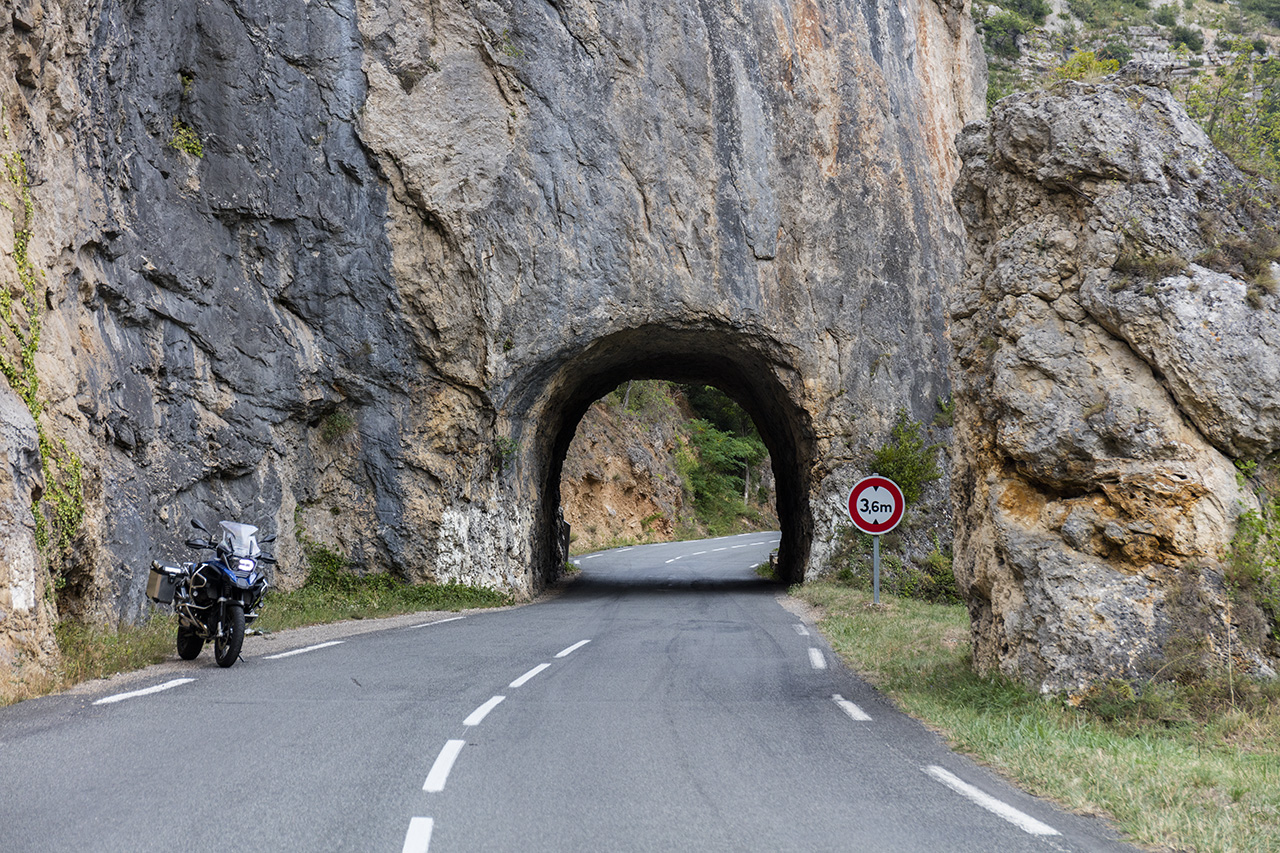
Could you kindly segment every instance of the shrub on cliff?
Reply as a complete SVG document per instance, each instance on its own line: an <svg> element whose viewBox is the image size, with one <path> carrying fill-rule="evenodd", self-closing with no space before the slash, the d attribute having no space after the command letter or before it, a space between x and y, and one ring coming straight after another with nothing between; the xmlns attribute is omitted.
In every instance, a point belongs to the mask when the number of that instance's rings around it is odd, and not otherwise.
<svg viewBox="0 0 1280 853"><path fill-rule="evenodd" d="M1093 51L1076 52L1065 62L1054 70L1051 75L1053 83L1058 83L1070 80L1074 81L1093 82L1117 71L1120 63L1115 59L1098 57Z"/></svg>
<svg viewBox="0 0 1280 853"><path fill-rule="evenodd" d="M870 462L871 471L891 479L900 486L908 507L919 500L926 485L942 476L937 461L938 444L927 445L920 432L921 424L910 419L906 411L901 410L889 437L881 447L872 454Z"/></svg>
<svg viewBox="0 0 1280 853"><path fill-rule="evenodd" d="M1003 11L986 19L983 23L984 38L989 49L997 56L1008 59L1018 58L1021 52L1017 39L1034 29L1035 25L1033 21L1014 12Z"/></svg>

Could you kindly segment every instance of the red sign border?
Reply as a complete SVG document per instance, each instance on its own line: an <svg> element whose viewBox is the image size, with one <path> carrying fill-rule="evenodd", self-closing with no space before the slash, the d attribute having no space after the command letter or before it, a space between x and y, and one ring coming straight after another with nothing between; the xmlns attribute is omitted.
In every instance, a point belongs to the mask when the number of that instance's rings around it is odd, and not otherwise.
<svg viewBox="0 0 1280 853"><path fill-rule="evenodd" d="M905 513L905 500L901 489L894 481L880 475L871 475L860 480L852 488L846 503L846 508L853 523L860 531L873 535L881 535L894 529L901 521ZM883 487L895 494L897 506L895 512L886 522L865 526L854 511L855 501L863 490L874 487Z"/></svg>

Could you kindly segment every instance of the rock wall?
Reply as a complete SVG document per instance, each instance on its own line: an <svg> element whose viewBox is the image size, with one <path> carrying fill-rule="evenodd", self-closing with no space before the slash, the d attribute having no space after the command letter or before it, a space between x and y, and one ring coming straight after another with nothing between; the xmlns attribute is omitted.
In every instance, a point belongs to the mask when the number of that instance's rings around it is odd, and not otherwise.
<svg viewBox="0 0 1280 853"><path fill-rule="evenodd" d="M43 492L43 482L35 423L22 401L6 384L0 383L0 671L20 680L29 669L41 670L57 658L52 640L49 578L41 570L32 501Z"/></svg>
<svg viewBox="0 0 1280 853"><path fill-rule="evenodd" d="M987 122L968 125L959 141L965 168L954 192L969 235L967 272L951 293L956 435L953 498L956 522L955 570L972 615L976 664L1052 690L1073 690L1099 678L1147 678L1190 648L1222 665L1230 654L1240 671L1274 674L1274 664L1239 629L1257 615L1229 605L1221 559L1241 511L1258 506L1232 461L1265 457L1280 446L1276 383L1280 375L1280 314L1269 261L1251 266L1236 250L1274 245L1278 217L1257 195L1269 191L1234 169L1164 88L1136 83L1141 68L1111 82L1017 95L998 102Z"/></svg>
<svg viewBox="0 0 1280 853"><path fill-rule="evenodd" d="M718 383L755 415L775 461L786 570L796 577L819 566L844 492L901 407L924 419L948 392L946 327L937 283L960 277L960 227L948 194L959 166L951 140L981 109L982 59L963 3L808 0L687 0L663 4L582 0L315 0L303 4L250 0L18 0L0 25L0 102L31 179L31 259L43 272L43 332L37 357L44 429L84 461L84 518L53 597L61 611L102 619L139 617L149 559L179 557L188 519L234 517L279 533L280 586L302 579L304 543L316 540L351 556L359 568L482 583L528 595L550 577L561 464L576 422L591 401L627 377L658 376Z"/></svg>
<svg viewBox="0 0 1280 853"><path fill-rule="evenodd" d="M579 423L563 465L561 493L566 520L571 526L572 550L577 553L595 550L620 541L668 541L674 538L678 522L692 516L692 507L688 507L674 456L682 445L677 421L671 417L647 422L596 402Z"/></svg>

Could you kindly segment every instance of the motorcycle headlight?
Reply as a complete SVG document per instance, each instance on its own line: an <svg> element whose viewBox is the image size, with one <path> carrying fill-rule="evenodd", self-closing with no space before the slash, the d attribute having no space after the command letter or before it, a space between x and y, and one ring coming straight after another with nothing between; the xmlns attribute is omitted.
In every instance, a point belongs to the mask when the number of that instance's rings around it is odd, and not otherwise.
<svg viewBox="0 0 1280 853"><path fill-rule="evenodd" d="M252 572L256 567L256 561L251 558L240 558L238 564L239 571L246 572Z"/></svg>

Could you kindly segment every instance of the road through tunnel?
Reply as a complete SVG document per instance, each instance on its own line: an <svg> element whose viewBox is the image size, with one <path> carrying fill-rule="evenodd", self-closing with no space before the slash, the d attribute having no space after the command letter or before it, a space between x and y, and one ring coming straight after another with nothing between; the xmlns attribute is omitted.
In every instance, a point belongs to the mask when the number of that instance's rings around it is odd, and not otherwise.
<svg viewBox="0 0 1280 853"><path fill-rule="evenodd" d="M775 342L715 328L679 329L649 326L619 332L595 341L538 375L526 377L516 397L522 410L532 414L512 427L521 434L522 463L529 466L538 490L530 551L534 559L535 586L541 588L558 577L563 557L558 548L561 474L564 462L579 422L593 402L629 379L656 379L714 385L736 402L751 417L769 453L776 482L775 506L782 530L777 562L779 575L786 582L801 582L809 559L814 523L809 501L815 442L807 412L795 399L798 377Z"/></svg>

